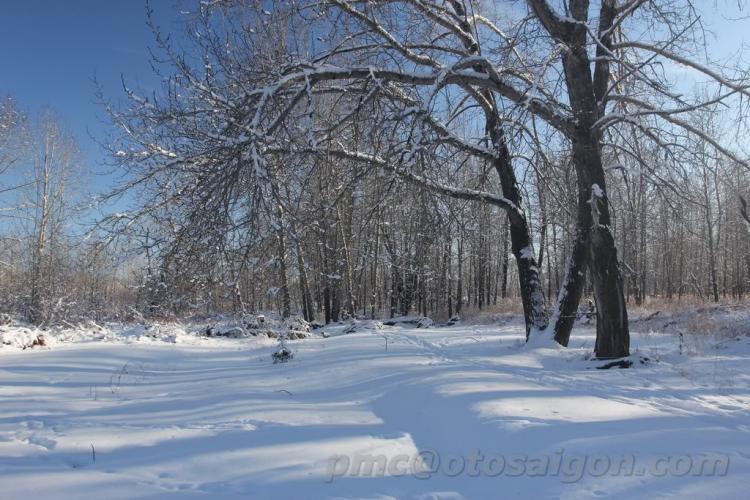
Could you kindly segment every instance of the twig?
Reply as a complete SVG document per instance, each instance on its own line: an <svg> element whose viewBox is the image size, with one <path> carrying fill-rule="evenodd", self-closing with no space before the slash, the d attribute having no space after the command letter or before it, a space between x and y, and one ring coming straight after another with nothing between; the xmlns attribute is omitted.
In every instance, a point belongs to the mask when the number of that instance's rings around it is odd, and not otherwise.
<svg viewBox="0 0 750 500"><path fill-rule="evenodd" d="M76 329L74 328L78 328L76 326L63 319L61 319L61 322L64 323L70 327Z"/></svg>
<svg viewBox="0 0 750 500"><path fill-rule="evenodd" d="M733 338L726 339L717 343L713 346L714 349L718 349L719 346L725 343L730 341L734 341L738 340L739 337L731 337Z"/></svg>
<svg viewBox="0 0 750 500"><path fill-rule="evenodd" d="M649 321L650 320L657 316L662 311L657 311L647 316L637 318L630 321L632 323Z"/></svg>
<svg viewBox="0 0 750 500"><path fill-rule="evenodd" d="M385 335L383 334L381 334L379 335L385 339L385 350L387 353L388 347L388 337Z"/></svg>

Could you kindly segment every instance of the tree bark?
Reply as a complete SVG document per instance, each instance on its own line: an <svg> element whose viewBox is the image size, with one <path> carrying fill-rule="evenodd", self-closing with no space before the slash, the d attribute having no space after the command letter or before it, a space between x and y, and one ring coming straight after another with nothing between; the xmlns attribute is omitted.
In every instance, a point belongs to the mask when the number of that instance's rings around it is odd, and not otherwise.
<svg viewBox="0 0 750 500"><path fill-rule="evenodd" d="M610 230L610 214L601 151L601 133L595 124L604 112L600 104L605 98L609 78L608 49L611 45L610 35L604 35L613 24L616 13L616 0L602 0L599 16L599 41L596 52L597 58L593 76L588 51L588 32L586 28L589 11L589 0L571 0L569 5L571 14L576 23L562 21L552 13L546 0L529 0L530 6L547 31L557 40L566 45L561 55L570 104L575 118L575 125L571 135L573 158L578 180L579 213L585 199L591 202L591 211L583 210L578 217L579 231L588 232L587 252L597 310L597 337L595 349L597 357L604 359L628 356L630 340L626 307L614 238ZM590 217L579 216L590 212ZM587 219L593 223L587 226Z"/></svg>
<svg viewBox="0 0 750 500"><path fill-rule="evenodd" d="M281 313L283 318L289 318L291 315L291 298L289 290L287 274L286 251L286 246L284 230L282 201L281 203L279 190L274 181L272 184L272 189L276 206L276 215L278 219L276 232L279 256L279 276L281 284L281 290L282 296L281 300L282 309Z"/></svg>

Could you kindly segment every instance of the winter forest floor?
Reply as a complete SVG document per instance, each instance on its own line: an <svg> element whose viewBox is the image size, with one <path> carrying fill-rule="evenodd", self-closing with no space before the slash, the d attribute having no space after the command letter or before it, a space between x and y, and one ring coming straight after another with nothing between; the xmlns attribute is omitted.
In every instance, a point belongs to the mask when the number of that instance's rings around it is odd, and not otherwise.
<svg viewBox="0 0 750 500"><path fill-rule="evenodd" d="M605 363L593 360L594 328L577 326L568 349L524 346L522 325L517 321L423 329L395 327L341 334L345 326L327 327L329 336L288 342L295 353L291 362L272 364L275 340L206 338L178 326L155 339L142 335L143 328L109 326L105 333L69 332L49 338L48 345L24 350L8 345L0 348L0 498L56 498L159 499L180 498L335 499L642 498L745 498L750 477L750 342L747 312L685 312L633 320L631 369L597 370ZM386 459L388 469L355 475L353 463L368 454ZM715 475L694 466L703 457L727 457L729 464L724 475L719 462ZM695 333L684 328L703 322L712 333ZM613 463L624 460L625 468L615 471Z"/></svg>

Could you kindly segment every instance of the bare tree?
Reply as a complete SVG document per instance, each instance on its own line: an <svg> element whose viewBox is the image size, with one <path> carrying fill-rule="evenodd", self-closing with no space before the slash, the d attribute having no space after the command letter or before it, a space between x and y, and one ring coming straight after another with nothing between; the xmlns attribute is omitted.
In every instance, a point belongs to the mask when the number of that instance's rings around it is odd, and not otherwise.
<svg viewBox="0 0 750 500"><path fill-rule="evenodd" d="M699 51L705 40L699 14L691 3L669 0L603 0L594 6L586 0L552 3L542 0L514 3L498 14L489 3L421 0L362 1L328 0L291 5L246 1L204 3L193 17L188 31L195 57L185 57L154 29L171 74L163 94L146 97L128 89L129 105L123 108L107 107L120 133L109 145L115 159L134 176L123 188L147 192L145 206L119 221L129 225L169 207L191 222L204 212L222 212L227 232L237 225L236 202L250 194L274 201L263 217L281 224L314 183L307 182L335 164L339 171L318 198L328 226L322 228L320 282L328 319L337 317L341 277L350 313L356 306L357 255L353 252L352 187L368 179L380 179L380 189L409 185L432 195L476 205L487 205L505 211L528 337L547 336L566 346L589 269L597 312L596 356L607 359L630 354L625 290L615 239L610 183L614 174L636 169L657 188L684 197L676 185L682 151L697 138L722 157L746 167L740 155L717 138L695 126L693 120L716 104L749 96L742 67L718 67ZM430 240L420 237L396 239L383 230L383 247L392 262L389 275L392 305L410 305L414 296L426 311L428 290L424 254ZM551 202L564 213L569 248L553 314L549 318L539 268L546 253L549 275L548 228L553 217ZM481 236L466 263L474 283L467 289L474 302L485 305L493 275L487 249L501 247ZM662 68L671 65L688 66L711 80L705 91L679 94ZM285 193L279 188L278 167L292 161L298 166L296 187ZM521 164L537 173L536 198L527 197L516 173ZM556 198L553 185L570 185L567 166L576 174L573 199ZM458 240L458 301L463 294L464 240ZM290 224L276 233L284 260ZM532 226L536 211L543 231L536 242ZM661 164L648 163L643 151L653 151ZM485 214L479 221L484 231L491 218ZM643 247L634 255L647 259ZM408 257L415 247L419 260ZM744 124L742 106L737 121Z"/></svg>
<svg viewBox="0 0 750 500"><path fill-rule="evenodd" d="M22 187L18 182L12 182L8 185L7 174L17 165L27 152L28 146L28 121L26 116L18 107L14 98L9 94L0 99L0 197ZM12 211L13 207L0 207L0 212Z"/></svg>
<svg viewBox="0 0 750 500"><path fill-rule="evenodd" d="M53 262L53 252L59 244L64 224L71 215L72 201L79 193L69 185L81 170L80 150L76 141L57 115L53 109L45 108L37 117L32 137L31 150L28 168L25 173L29 186L22 191L27 204L23 209L24 224L31 242L32 268L30 287L29 320L37 324L44 322L48 316L47 304L51 298L50 287L55 269Z"/></svg>

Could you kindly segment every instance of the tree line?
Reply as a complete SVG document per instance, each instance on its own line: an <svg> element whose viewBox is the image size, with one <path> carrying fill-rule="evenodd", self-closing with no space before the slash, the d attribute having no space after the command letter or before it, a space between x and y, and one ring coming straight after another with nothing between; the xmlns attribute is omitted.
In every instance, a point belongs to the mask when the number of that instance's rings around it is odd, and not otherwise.
<svg viewBox="0 0 750 500"><path fill-rule="evenodd" d="M274 2L206 1L185 17L185 39L175 44L150 21L158 50L153 66L165 76L162 90L149 94L124 86L125 100L112 102L100 89L97 94L113 125L103 146L126 181L104 198L133 197L133 209L102 218L86 253L106 262L126 254L128 264L106 265L103 274L129 292L115 295L141 314L154 314L277 309L285 317L293 312L330 322L349 316L376 317L416 314L451 316L467 308L493 308L499 301L520 300L529 336L547 336L566 346L581 297L590 294L597 306L597 355L605 359L629 354L627 305L659 297L668 300L742 298L748 285L747 227L741 211L748 166L743 148L748 88L743 64L716 63L708 54L709 37L701 13L690 3L669 0L480 2L411 0L373 1ZM677 68L689 68L697 77L688 89L673 76ZM33 282L37 267L27 265L25 276Z"/></svg>

